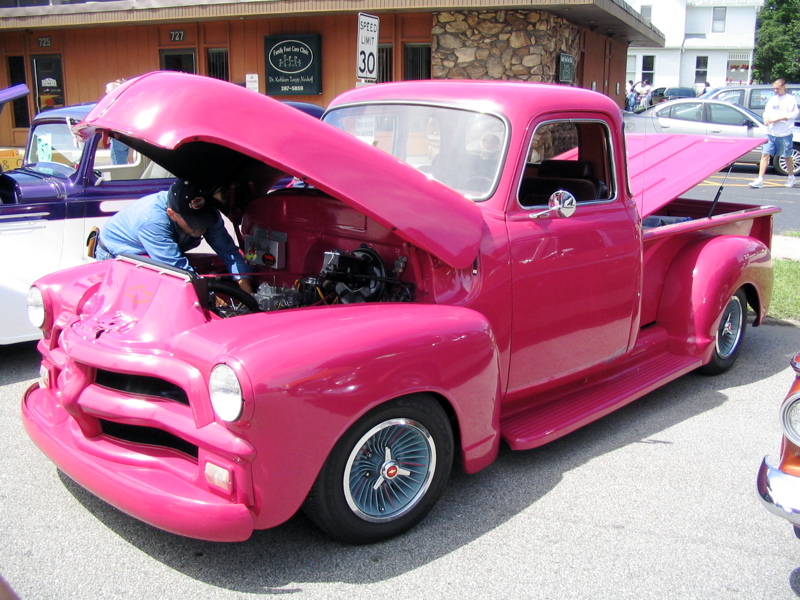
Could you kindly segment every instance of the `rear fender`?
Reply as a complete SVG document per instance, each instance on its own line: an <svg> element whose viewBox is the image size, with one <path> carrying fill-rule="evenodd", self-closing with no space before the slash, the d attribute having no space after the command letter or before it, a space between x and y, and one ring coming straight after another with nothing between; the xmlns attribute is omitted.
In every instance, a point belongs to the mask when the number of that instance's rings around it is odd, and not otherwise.
<svg viewBox="0 0 800 600"><path fill-rule="evenodd" d="M770 251L764 243L752 237L723 235L712 237L704 237L687 244L677 256L667 275L659 306L657 322L668 330L671 352L701 357L705 362L710 358L721 314L729 299L740 287L745 286L748 302L756 312L755 327L761 323L766 314L771 296L773 281L773 263Z"/></svg>
<svg viewBox="0 0 800 600"><path fill-rule="evenodd" d="M499 362L492 330L484 316L467 308L418 304L379 304L375 303L263 313L214 322L186 334L180 345L188 354L195 348L223 348L209 366L221 362L240 365L237 374L250 380L243 385L254 394L241 422L229 426L257 447L252 478L262 500L260 529L289 518L304 500L336 441L369 410L391 399L418 392L431 393L451 416L461 450L465 472L475 472L495 460L499 447Z"/></svg>

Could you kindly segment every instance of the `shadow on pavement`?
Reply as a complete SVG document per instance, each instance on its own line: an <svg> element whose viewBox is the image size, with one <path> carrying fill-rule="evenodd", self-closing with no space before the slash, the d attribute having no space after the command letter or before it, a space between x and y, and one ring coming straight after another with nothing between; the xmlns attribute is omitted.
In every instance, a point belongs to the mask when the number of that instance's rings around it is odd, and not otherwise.
<svg viewBox="0 0 800 600"><path fill-rule="evenodd" d="M38 377L39 369L39 354L36 348L37 342L26 342L8 345L0 345L0 379L3 385L16 383Z"/></svg>
<svg viewBox="0 0 800 600"><path fill-rule="evenodd" d="M602 455L632 444L668 443L658 439L660 433L680 423L722 405L729 398L720 390L755 382L782 371L799 348L794 347L798 335L782 335L780 326L767 326L778 343L745 344L737 365L729 372L714 378L691 373L606 417L544 447L524 452L513 452L503 445L497 462L474 476L455 471L440 502L423 522L407 534L379 544L353 547L330 540L300 513L278 528L257 532L243 543L212 543L184 538L156 529L123 514L84 490L62 474L65 487L91 514L136 548L189 577L222 588L252 594L299 593L303 583L339 582L355 584L384 581L423 566L474 541L532 506L561 482L566 473ZM792 574L792 589L798 589L800 575ZM761 331L747 331L755 338Z"/></svg>

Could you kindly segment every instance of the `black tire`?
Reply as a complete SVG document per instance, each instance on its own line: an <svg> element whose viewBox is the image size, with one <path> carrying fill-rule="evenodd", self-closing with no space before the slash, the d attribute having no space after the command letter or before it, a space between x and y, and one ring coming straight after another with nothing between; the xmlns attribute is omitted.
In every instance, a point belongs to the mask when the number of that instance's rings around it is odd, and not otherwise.
<svg viewBox="0 0 800 600"><path fill-rule="evenodd" d="M400 534L410 529L423 519L441 496L450 474L454 453L453 433L447 414L434 398L426 394L414 394L385 403L366 415L348 430L331 451L303 507L305 513L325 532L333 538L352 544L374 543Z"/></svg>
<svg viewBox="0 0 800 600"><path fill-rule="evenodd" d="M741 287L729 300L722 314L715 338L715 345L711 360L705 365L699 369L702 373L710 375L719 375L732 367L738 357L745 336L747 323L747 305L745 292Z"/></svg>
<svg viewBox="0 0 800 600"><path fill-rule="evenodd" d="M788 167L786 164L786 158L775 155L773 158L773 167L778 174L783 175L788 175ZM800 144L795 144L793 147L792 153L794 172L795 175L800 175Z"/></svg>

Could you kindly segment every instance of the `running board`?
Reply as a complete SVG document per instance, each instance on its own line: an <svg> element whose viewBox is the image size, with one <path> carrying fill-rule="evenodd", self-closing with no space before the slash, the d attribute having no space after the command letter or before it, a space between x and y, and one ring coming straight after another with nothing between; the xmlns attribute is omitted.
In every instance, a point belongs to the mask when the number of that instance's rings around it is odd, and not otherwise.
<svg viewBox="0 0 800 600"><path fill-rule="evenodd" d="M605 380L585 383L567 393L533 405L518 412L501 417L501 435L513 450L531 449L548 443L606 415L702 365L702 361L697 358L664 353L636 363Z"/></svg>

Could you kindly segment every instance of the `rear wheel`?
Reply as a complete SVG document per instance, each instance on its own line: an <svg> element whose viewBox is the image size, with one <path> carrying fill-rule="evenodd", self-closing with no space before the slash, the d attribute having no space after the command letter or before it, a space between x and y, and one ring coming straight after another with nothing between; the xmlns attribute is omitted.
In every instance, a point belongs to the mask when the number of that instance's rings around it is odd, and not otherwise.
<svg viewBox="0 0 800 600"><path fill-rule="evenodd" d="M773 166L777 173L781 175L788 175L788 169L787 160L785 157L773 156ZM794 171L793 174L800 175L800 144L795 144L792 151L793 167Z"/></svg>
<svg viewBox="0 0 800 600"><path fill-rule="evenodd" d="M701 372L712 375L720 374L731 368L738 357L745 335L747 322L746 317L747 306L745 291L741 287L729 300L722 314L715 338L715 346L713 355L709 363L700 368Z"/></svg>
<svg viewBox="0 0 800 600"><path fill-rule="evenodd" d="M454 456L454 443L452 429L446 413L434 398L426 394L416 394L388 402L369 413L353 426L338 442L327 459L303 507L305 512L320 528L333 537L346 542L359 544L376 542L403 533L421 521L437 502L447 482Z"/></svg>

